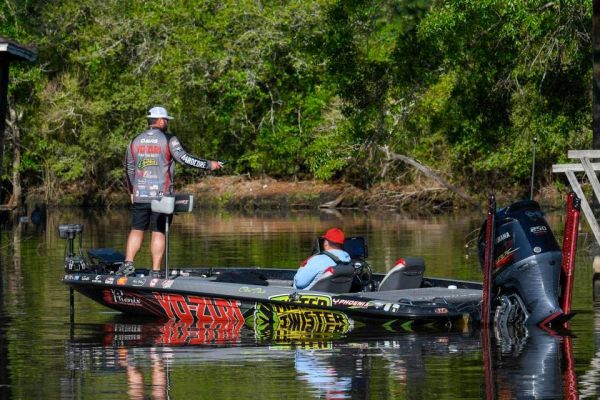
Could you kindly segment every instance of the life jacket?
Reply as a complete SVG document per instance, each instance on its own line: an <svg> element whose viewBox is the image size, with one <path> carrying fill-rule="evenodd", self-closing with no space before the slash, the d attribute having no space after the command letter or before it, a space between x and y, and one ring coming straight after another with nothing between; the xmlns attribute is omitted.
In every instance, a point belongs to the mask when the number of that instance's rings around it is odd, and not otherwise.
<svg viewBox="0 0 600 400"><path fill-rule="evenodd" d="M345 261L343 261L338 257L332 253L324 250L316 254L319 255L325 255L332 259L335 262L336 266L341 265L349 265L351 264L351 260Z"/></svg>

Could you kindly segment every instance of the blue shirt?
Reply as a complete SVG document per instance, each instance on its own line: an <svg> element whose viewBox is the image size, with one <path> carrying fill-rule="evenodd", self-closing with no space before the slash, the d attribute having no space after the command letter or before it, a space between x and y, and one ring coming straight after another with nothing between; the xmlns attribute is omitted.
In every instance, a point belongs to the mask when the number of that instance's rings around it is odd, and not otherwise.
<svg viewBox="0 0 600 400"><path fill-rule="evenodd" d="M325 269L336 265L336 262L330 257L324 254L318 254L309 258L305 266L300 268L299 269L294 278L294 288L299 289L303 289L309 286ZM337 249L329 250L327 251L338 257L343 262L349 262L351 259L350 255L345 251Z"/></svg>

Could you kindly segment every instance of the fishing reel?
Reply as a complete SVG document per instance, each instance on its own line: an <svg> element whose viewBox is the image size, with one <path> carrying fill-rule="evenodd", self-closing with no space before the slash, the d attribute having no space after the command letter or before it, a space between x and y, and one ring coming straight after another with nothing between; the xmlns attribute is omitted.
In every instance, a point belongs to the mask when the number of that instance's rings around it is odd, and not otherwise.
<svg viewBox="0 0 600 400"><path fill-rule="evenodd" d="M84 272L89 270L88 263L87 263L83 254L82 240L83 232L83 224L61 224L58 228L60 239L67 239L67 245L65 249L65 265L64 263L65 273L71 273ZM77 237L79 237L78 246L78 252L75 254L75 241Z"/></svg>

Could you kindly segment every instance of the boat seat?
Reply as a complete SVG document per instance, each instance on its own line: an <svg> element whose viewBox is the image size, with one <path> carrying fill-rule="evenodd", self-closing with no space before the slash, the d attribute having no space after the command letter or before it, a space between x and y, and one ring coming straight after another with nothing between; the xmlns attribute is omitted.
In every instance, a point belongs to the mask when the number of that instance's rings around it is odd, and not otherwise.
<svg viewBox="0 0 600 400"><path fill-rule="evenodd" d="M414 289L420 287L425 269L425 264L423 259L418 257L406 257L398 260L395 265L383 278L379 285L379 291L407 289Z"/></svg>
<svg viewBox="0 0 600 400"><path fill-rule="evenodd" d="M354 277L354 269L352 265L348 264L346 265L342 264L334 267L329 267L310 284L305 290L309 290L333 293L349 293Z"/></svg>

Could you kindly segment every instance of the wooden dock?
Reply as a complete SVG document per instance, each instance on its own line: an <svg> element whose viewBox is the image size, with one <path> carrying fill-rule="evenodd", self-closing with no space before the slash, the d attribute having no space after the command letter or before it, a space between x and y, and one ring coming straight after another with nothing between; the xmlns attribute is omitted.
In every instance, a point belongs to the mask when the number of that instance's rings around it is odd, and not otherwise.
<svg viewBox="0 0 600 400"><path fill-rule="evenodd" d="M579 162L568 164L554 164L551 170L555 173L565 173L570 184L574 192L581 200L581 204L582 210L598 244L600 247L600 227L586 198L578 179L576 173L580 173L584 172L587 179L591 185L597 201L600 202L600 182L595 172L600 170L600 162L592 162L592 160L600 160L600 150L568 150L568 157L571 159L577 159Z"/></svg>

